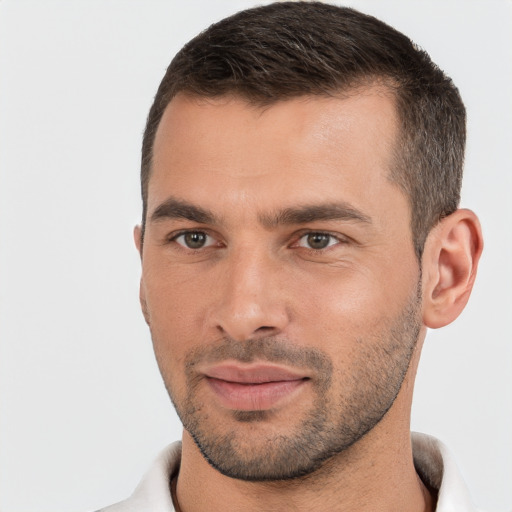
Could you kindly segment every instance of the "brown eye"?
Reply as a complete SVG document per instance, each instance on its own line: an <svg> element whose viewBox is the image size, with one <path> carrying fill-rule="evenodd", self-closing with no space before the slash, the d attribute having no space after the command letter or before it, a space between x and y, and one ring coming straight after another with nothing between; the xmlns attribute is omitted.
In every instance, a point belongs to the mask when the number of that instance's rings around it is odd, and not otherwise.
<svg viewBox="0 0 512 512"><path fill-rule="evenodd" d="M189 248L196 249L200 248L204 246L206 242L206 235L203 233L196 232L192 233L188 233L184 236L184 240L186 244Z"/></svg>
<svg viewBox="0 0 512 512"><path fill-rule="evenodd" d="M211 236L210 238L206 233L202 232L197 232L192 232L183 233L174 239L179 244L187 248L192 249L200 249L208 245L212 244Z"/></svg>
<svg viewBox="0 0 512 512"><path fill-rule="evenodd" d="M320 250L325 248L332 244L333 237L327 234L321 233L311 233L306 236L307 245L311 248L316 250Z"/></svg>

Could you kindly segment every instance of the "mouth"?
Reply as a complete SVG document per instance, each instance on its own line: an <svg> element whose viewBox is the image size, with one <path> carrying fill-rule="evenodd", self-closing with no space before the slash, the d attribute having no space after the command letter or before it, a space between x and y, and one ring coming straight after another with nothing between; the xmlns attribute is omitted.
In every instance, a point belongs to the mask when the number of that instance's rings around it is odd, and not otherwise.
<svg viewBox="0 0 512 512"><path fill-rule="evenodd" d="M310 379L308 376L283 367L267 364L259 364L243 365L237 364L222 364L207 369L204 373L207 383L222 406L228 409L240 411L262 411L274 408L292 399Z"/></svg>

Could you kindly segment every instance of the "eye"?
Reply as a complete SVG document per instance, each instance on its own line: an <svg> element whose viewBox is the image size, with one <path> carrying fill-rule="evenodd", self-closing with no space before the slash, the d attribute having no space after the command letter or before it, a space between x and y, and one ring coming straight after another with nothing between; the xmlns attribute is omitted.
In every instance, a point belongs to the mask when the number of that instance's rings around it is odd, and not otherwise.
<svg viewBox="0 0 512 512"><path fill-rule="evenodd" d="M327 248L336 244L340 242L340 240L334 236L327 233L315 232L311 232L302 236L299 240L297 246L303 247L315 250L321 250Z"/></svg>
<svg viewBox="0 0 512 512"><path fill-rule="evenodd" d="M189 249L195 250L204 248L215 244L215 239L209 235L204 232L198 231L191 231L182 233L174 237L171 241L174 241L180 245Z"/></svg>

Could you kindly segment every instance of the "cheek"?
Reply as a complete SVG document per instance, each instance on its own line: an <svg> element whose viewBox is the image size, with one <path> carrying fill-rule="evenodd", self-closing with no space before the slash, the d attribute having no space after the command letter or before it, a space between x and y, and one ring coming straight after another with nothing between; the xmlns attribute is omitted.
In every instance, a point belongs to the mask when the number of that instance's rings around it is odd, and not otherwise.
<svg viewBox="0 0 512 512"><path fill-rule="evenodd" d="M416 285L417 269L411 262L398 261L397 256L386 261L375 257L372 265L347 260L344 265L325 265L313 263L298 264L295 260L283 261L278 273L267 274L268 280L261 300L271 300L274 305L286 311L289 322L283 335L298 344L348 354L359 340L368 339L382 331L401 310ZM143 281L153 340L157 357L168 367L175 367L182 363L188 352L199 345L212 342L219 334L214 325L208 325L208 318L214 318L213 312L226 297L221 283L229 278L231 266L216 265L206 268L201 265L169 266L148 257L144 262Z"/></svg>
<svg viewBox="0 0 512 512"><path fill-rule="evenodd" d="M352 353L358 342L378 338L380 332L386 331L394 318L401 313L404 306L416 290L417 277L412 267L392 276L391 270L373 273L365 269L345 269L341 272L302 281L302 293L298 294L294 306L296 317L294 337L304 337L329 352L348 357Z"/></svg>
<svg viewBox="0 0 512 512"><path fill-rule="evenodd" d="M373 287L357 284L346 280L334 279L325 285L314 287L305 287L308 291L296 302L295 307L297 314L297 328L311 341L324 344L327 351L333 348L344 350L349 348L350 340L364 335L365 331L373 328L379 314L380 304L379 295Z"/></svg>
<svg viewBox="0 0 512 512"><path fill-rule="evenodd" d="M184 362L187 351L192 348L194 340L199 341L202 336L202 329L201 320L204 309L202 302L206 294L206 290L200 288L200 280L194 279L183 280L179 272L172 272L167 269L159 270L147 264L143 272L143 288L149 319L149 325L156 357L163 373L167 374Z"/></svg>
<svg viewBox="0 0 512 512"><path fill-rule="evenodd" d="M174 326L178 331L190 313L200 309L201 303L208 291L208 283L202 278L202 274L199 269L182 266L166 262L165 258L159 257L153 257L149 256L143 265L143 278L146 300L152 323L157 327Z"/></svg>

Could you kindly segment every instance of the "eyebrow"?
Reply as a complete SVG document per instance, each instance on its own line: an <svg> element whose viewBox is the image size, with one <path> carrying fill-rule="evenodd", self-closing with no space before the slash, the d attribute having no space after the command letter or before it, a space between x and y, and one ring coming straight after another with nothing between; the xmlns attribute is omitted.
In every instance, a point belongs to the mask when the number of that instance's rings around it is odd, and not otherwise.
<svg viewBox="0 0 512 512"><path fill-rule="evenodd" d="M216 218L211 211L184 201L179 200L171 197L159 205L154 211L151 216L151 221L154 222L166 219L183 219L198 223L209 224L215 223Z"/></svg>
<svg viewBox="0 0 512 512"><path fill-rule="evenodd" d="M303 224L318 221L335 220L354 221L366 224L371 224L371 218L359 210L344 202L338 203L330 203L314 205L306 205L293 208L287 208L280 211L273 215L268 215L260 216L260 221L265 227L272 228L278 225Z"/></svg>
<svg viewBox="0 0 512 512"><path fill-rule="evenodd" d="M354 221L366 224L371 224L371 218L349 204L344 202L332 203L306 205L284 209L272 214L260 214L257 219L265 227L271 229L281 225L305 224L317 221L333 220ZM152 214L150 220L154 222L166 219L183 219L203 224L218 224L218 218L209 210L175 198L171 197L159 205Z"/></svg>

